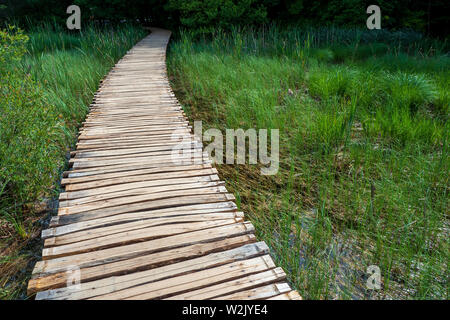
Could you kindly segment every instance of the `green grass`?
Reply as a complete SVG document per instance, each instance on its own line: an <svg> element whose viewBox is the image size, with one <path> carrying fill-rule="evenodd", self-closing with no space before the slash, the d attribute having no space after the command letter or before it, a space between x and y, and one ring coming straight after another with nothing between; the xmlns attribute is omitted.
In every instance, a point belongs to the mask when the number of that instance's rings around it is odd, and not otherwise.
<svg viewBox="0 0 450 320"><path fill-rule="evenodd" d="M289 282L306 298L366 299L371 298L448 299L448 274L449 244L448 240L449 104L450 58L446 54L447 44L424 38L414 33L380 31L374 32L333 28L281 30L275 26L264 30L234 30L229 35L219 30L210 38L197 39L187 31L171 42L168 58L169 73L175 90L191 120L203 120L203 128L267 128L280 129L280 172L274 176L260 176L258 166L218 166L219 172L239 200L239 205L255 225L259 238L267 242L277 263L287 271ZM382 291L366 290L366 267L377 264L381 269Z"/></svg>
<svg viewBox="0 0 450 320"><path fill-rule="evenodd" d="M77 131L85 117L99 82L119 58L146 34L141 28L125 25L112 29L89 27L84 28L81 33L69 32L54 25L48 24L32 28L28 33L27 53L19 61L9 64L7 70L3 70L0 97L2 115L0 122L0 185L0 299L26 298L24 291L32 267L40 250L39 245L40 230L45 223L45 217L37 213L37 204L41 201L55 197L61 172L66 164L66 154L74 145Z"/></svg>

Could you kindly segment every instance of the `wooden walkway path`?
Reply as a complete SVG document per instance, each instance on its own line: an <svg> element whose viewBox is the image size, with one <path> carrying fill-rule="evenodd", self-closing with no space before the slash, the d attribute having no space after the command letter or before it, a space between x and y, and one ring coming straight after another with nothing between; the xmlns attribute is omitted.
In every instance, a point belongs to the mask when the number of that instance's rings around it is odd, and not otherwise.
<svg viewBox="0 0 450 320"><path fill-rule="evenodd" d="M229 194L202 149L202 145L195 140L181 107L170 88L166 74L165 53L171 32L152 28L152 33L141 41L122 58L103 81L79 136L79 141L70 161L71 170L64 173L65 192L60 195L58 216L52 218L49 229L42 231L45 242L41 260L36 265L28 287L29 293L36 293L36 299L301 299L285 281L285 274L281 268L277 268L268 253L266 243L256 241L252 224L244 221L242 212L237 211L233 195ZM172 159L172 148L181 141L194 149L199 158L194 163L180 164Z"/></svg>

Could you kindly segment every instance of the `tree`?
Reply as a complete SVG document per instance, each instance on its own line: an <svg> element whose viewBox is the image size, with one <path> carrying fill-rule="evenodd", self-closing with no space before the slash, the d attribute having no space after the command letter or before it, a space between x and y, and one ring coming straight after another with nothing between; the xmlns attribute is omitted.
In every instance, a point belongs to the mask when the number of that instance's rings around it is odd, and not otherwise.
<svg viewBox="0 0 450 320"><path fill-rule="evenodd" d="M180 24L185 27L198 30L201 32L207 32L216 27L220 27L228 30L232 25L238 25L259 24L267 21L267 15L266 8L261 1L255 0L195 0L191 1L177 0L169 0L165 8L168 12L174 12L179 18Z"/></svg>
<svg viewBox="0 0 450 320"><path fill-rule="evenodd" d="M432 34L447 36L449 29L445 12L450 11L450 2L443 0L349 0L241 0L168 0L164 1L152 0L6 0L6 8L0 8L0 17L11 17L15 20L20 19L44 20L55 19L63 24L67 17L66 8L72 4L80 5L83 21L91 20L117 22L124 19L135 20L148 24L175 29L179 27L185 27L197 32L208 32L217 27L228 29L234 25L240 25L259 24L274 21L281 23L296 24L306 22L319 25L330 24L341 26L357 26L364 28L367 17L366 8L373 3L381 7L382 23L382 28L393 29L408 28Z"/></svg>

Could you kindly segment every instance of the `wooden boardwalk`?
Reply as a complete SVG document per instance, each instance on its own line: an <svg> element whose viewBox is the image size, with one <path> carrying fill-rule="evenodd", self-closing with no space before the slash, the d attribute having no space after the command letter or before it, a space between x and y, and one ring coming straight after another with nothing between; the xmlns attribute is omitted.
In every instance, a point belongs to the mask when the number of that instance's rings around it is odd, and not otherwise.
<svg viewBox="0 0 450 320"><path fill-rule="evenodd" d="M71 170L64 173L65 192L60 195L58 216L52 218L49 229L42 231L45 242L41 260L36 264L28 288L29 294L36 293L36 299L301 299L285 281L285 273L273 263L265 243L256 241L252 224L244 221L243 213L238 211L232 194L228 193L199 142L195 139L180 105L172 92L166 75L165 54L171 32L152 28L152 33L141 41L122 58L103 81L79 136L77 147L70 160ZM181 144L195 151L195 161L180 163L171 151Z"/></svg>

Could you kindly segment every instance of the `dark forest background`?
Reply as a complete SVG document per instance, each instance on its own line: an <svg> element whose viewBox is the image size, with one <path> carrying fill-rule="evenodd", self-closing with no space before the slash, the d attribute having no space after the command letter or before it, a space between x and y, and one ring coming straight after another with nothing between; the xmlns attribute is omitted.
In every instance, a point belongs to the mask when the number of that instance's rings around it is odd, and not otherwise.
<svg viewBox="0 0 450 320"><path fill-rule="evenodd" d="M365 27L365 22L368 16L365 9L372 4L377 4L381 9L382 21L382 28L394 30L401 29L412 29L429 35L445 37L449 34L448 17L450 1L444 0L330 0L323 1L309 0L196 0L189 1L179 0L157 1L153 0L0 0L0 16L3 20L14 19L15 23L54 19L58 22L63 22L67 19L66 8L73 3L80 6L83 21L97 21L115 23L125 20L134 20L139 19L140 23L174 29L184 27L197 30L206 33L217 27L228 28L233 25L254 25L273 22L284 24L313 24L322 25L333 24L341 26L358 26Z"/></svg>

